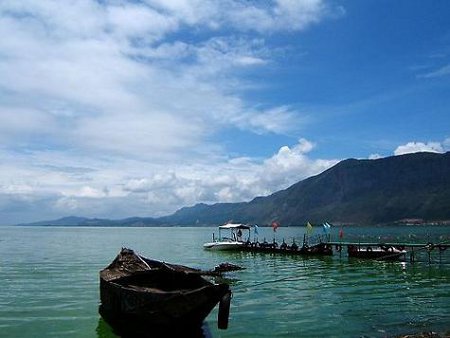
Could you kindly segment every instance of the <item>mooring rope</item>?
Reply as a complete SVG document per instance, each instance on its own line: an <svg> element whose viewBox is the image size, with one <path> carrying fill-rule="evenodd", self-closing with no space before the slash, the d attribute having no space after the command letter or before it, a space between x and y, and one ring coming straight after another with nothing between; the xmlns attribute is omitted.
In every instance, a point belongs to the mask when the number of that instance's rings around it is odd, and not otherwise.
<svg viewBox="0 0 450 338"><path fill-rule="evenodd" d="M276 283L286 281L295 281L299 280L304 279L304 276L295 277L289 276L291 277L287 277L271 280L265 281L257 283L250 285L239 285L235 287L233 287L233 290L238 290L248 288L250 288L266 284Z"/></svg>
<svg viewBox="0 0 450 338"><path fill-rule="evenodd" d="M435 244L430 242L428 243L424 246L418 249L417 251L424 250L428 250L429 246L431 245L433 248L444 244L449 244L449 241L445 241Z"/></svg>

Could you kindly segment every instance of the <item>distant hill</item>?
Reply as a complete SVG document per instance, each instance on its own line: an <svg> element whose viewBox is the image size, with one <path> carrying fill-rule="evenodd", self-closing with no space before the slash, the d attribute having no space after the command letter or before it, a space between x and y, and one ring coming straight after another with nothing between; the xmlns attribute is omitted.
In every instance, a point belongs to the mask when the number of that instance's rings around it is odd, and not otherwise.
<svg viewBox="0 0 450 338"><path fill-rule="evenodd" d="M70 216L54 220L50 220L24 224L19 225L26 226L134 226L132 227L141 226L157 226L162 224L156 219L152 218L133 217L120 220L99 219L95 218L88 218L82 217Z"/></svg>
<svg viewBox="0 0 450 338"><path fill-rule="evenodd" d="M78 226L90 221L94 221L87 218L81 217L72 216L68 216L60 219L48 221L41 221L32 223L24 224L19 224L22 225L27 225L34 226L32 225L41 226L49 225L62 226Z"/></svg>
<svg viewBox="0 0 450 338"><path fill-rule="evenodd" d="M301 181L286 189L265 197L258 197L249 202L234 203L198 204L192 207L185 207L166 217L154 218L142 218L136 217L117 221L69 217L54 221L40 222L30 225L69 225L130 226L191 225L218 225L231 220L248 223L269 224L276 219L284 225L301 225L308 221L315 223L321 222L367 224L391 223L407 219L415 219L427 221L437 221L450 220L450 151L444 154L430 153L417 153L372 160L347 159L320 174Z"/></svg>
<svg viewBox="0 0 450 338"><path fill-rule="evenodd" d="M219 224L232 219L236 221L269 224L275 219L286 225L300 225L308 221L315 222L327 221L337 223L375 224L390 223L405 219L442 220L450 220L450 151L444 154L428 153L417 153L372 160L361 160L351 159L345 160L320 174L301 181L286 189L265 197L258 197L247 203L222 203L211 205L200 204L190 208L182 208L172 215L161 219L165 222L179 224Z"/></svg>

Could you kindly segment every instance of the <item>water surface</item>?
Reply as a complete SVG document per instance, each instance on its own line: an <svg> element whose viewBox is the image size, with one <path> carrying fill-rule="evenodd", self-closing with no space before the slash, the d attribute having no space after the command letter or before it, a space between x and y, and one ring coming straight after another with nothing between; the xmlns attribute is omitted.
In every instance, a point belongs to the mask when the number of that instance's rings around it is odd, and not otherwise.
<svg viewBox="0 0 450 338"><path fill-rule="evenodd" d="M202 250L202 243L209 241L215 228L117 228L73 227L0 227L0 337L116 337L108 326L98 315L99 294L98 287L98 272L115 258L121 247L130 247L146 257L207 269L225 261L244 266L245 270L231 273L228 277L233 290L229 329L225 331L217 329L217 308L208 316L206 324L213 337L387 337L429 331L450 332L450 250L440 253L435 249L431 254L431 265L425 250L417 263L364 261L347 258L345 254L335 253L334 257L312 258L261 254L210 252ZM435 226L405 227L344 227L344 240L366 241L449 242L450 228ZM284 238L289 244L294 237L299 244L302 240L305 228L282 228L275 234L268 228L260 228L259 239L273 240L274 235L279 242ZM338 229L334 229L332 236L336 240Z"/></svg>

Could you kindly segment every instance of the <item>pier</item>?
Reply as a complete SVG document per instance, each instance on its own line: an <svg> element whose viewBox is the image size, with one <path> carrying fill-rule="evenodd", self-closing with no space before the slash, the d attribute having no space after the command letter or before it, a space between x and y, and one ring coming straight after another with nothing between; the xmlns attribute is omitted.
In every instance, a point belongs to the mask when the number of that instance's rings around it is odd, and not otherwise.
<svg viewBox="0 0 450 338"><path fill-rule="evenodd" d="M406 248L428 248L432 250L436 248L445 248L445 249L450 247L450 243L434 243L430 242L426 243L410 243L388 242L377 243L371 242L353 242L337 241L339 242L334 241L330 241L325 243L327 243L334 246L338 245L345 246L353 245L360 246L373 246L371 247L380 246L405 247Z"/></svg>
<svg viewBox="0 0 450 338"><path fill-rule="evenodd" d="M351 257L380 260L397 260L402 258L406 259L408 256L411 263L415 262L419 253L422 252L428 254L428 262L431 263L431 256L432 252L438 252L440 256L450 247L450 243L431 243L433 242L421 243L391 242L361 242L339 241L328 241L321 238L317 243L309 244L307 238L305 238L301 247L294 242L289 246L284 240L280 245L276 241L268 242L252 242L248 241L240 248L242 251L259 253L282 254L313 256L332 256L336 251L340 254L344 251Z"/></svg>
<svg viewBox="0 0 450 338"><path fill-rule="evenodd" d="M291 245L289 245L283 241L279 246L276 241L270 242L265 241L261 243L257 242L251 242L247 241L243 247L239 248L243 251L262 253L283 254L301 255L310 256L329 256L333 255L332 245L324 242L311 245L305 244L304 242L302 246L298 246L294 241Z"/></svg>
<svg viewBox="0 0 450 338"><path fill-rule="evenodd" d="M442 261L442 255L450 246L450 240L443 240L432 243L428 237L428 242L414 243L398 241L381 241L380 237L372 242L358 240L356 239L344 241L342 228L336 240L332 240L329 230L331 226L327 223L324 224L324 234L319 234L312 236L313 229L312 225L308 222L306 231L303 235L303 239L301 244L297 244L294 237L292 237L292 243L287 243L283 237L282 243L278 243L275 237L275 233L278 223L274 222L272 226L274 233L272 241L267 241L265 237L260 243L257 236L257 227L255 226L255 236L251 242L251 232L252 226L246 224L236 223L228 223L219 227L219 236L216 238L213 232L212 242L204 243L204 248L208 250L236 250L257 253L282 254L312 256L331 256L337 251L341 257L343 250L348 257L365 259L380 260L406 260L408 255L411 263L427 254L429 263L432 263L432 252L439 252L439 261ZM223 231L229 233L229 236L223 236ZM247 236L243 235L243 231L247 231Z"/></svg>

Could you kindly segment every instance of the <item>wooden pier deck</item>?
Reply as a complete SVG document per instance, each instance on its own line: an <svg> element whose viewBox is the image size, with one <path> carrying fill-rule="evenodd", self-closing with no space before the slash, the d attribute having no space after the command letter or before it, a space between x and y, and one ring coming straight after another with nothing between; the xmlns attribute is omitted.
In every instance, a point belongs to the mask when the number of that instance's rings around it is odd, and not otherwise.
<svg viewBox="0 0 450 338"><path fill-rule="evenodd" d="M430 242L426 243L421 243L389 242L357 242L335 241L331 241L329 242L325 242L335 247L340 244L343 247L354 246L373 247L390 246L394 247L417 248L433 248L431 249L440 248L444 248L446 249L450 247L450 243L434 243Z"/></svg>
<svg viewBox="0 0 450 338"><path fill-rule="evenodd" d="M255 253L282 254L293 255L316 256L331 256L335 252L346 252L350 256L368 259L383 260L387 260L406 259L408 254L410 263L415 262L422 253L428 256L428 261L431 263L432 252L438 252L440 259L443 253L450 247L450 243L446 242L432 243L433 242L421 243L391 242L361 242L339 241L322 241L308 244L307 240L300 246L294 243L289 245L284 242L280 245L275 242L266 242L262 243L254 242L247 242L239 250Z"/></svg>

